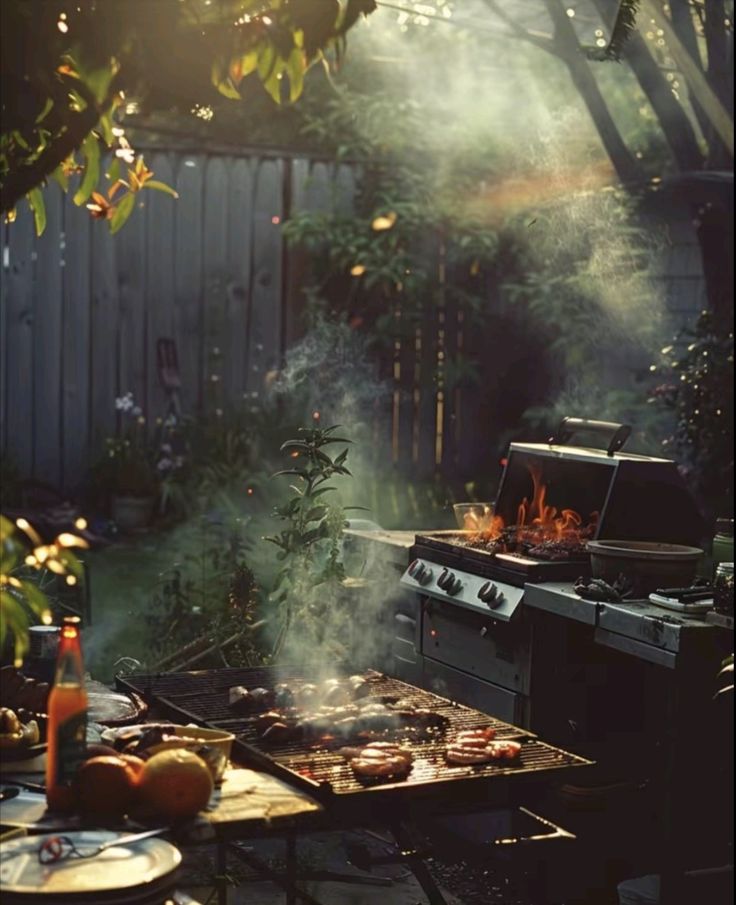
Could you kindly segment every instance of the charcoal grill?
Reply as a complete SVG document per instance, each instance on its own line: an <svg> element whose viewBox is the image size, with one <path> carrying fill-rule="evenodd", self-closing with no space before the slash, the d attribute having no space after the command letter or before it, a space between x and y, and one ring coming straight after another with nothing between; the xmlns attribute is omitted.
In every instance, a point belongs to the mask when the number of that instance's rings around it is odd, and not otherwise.
<svg viewBox="0 0 736 905"><path fill-rule="evenodd" d="M372 814L385 805L391 808L410 801L431 800L433 809L465 800L510 800L522 787L560 770L589 765L590 761L544 743L528 731L399 680L376 673L369 680L371 697L410 700L413 705L444 715L448 721L447 730L435 736L418 735L410 729L392 736L413 747L414 765L408 776L400 781L364 781L356 777L344 758L335 750L294 741L274 746L258 737L252 718L236 717L228 706L228 689L237 685L247 688L272 688L284 681L296 690L302 685L319 679L320 671L267 667L242 669L232 668L179 673L117 677L118 686L139 694L172 717L230 731L235 735L234 756L256 765L305 790L329 806L340 809L344 804L352 817L363 808ZM523 746L518 762L498 762L471 767L450 765L444 760L445 734L451 736L460 729L491 725L500 739L516 738Z"/></svg>

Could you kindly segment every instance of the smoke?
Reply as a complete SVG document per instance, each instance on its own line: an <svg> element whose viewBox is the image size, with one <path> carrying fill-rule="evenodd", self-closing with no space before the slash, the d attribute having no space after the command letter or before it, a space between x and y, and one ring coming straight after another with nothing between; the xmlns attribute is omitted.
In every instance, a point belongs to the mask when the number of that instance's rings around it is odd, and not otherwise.
<svg viewBox="0 0 736 905"><path fill-rule="evenodd" d="M342 508L364 502L366 486L380 479L388 459L381 454L382 446L376 436L377 425L383 425L381 403L388 391L378 377L364 337L343 321L316 316L307 335L288 350L283 369L272 383L267 404L296 407L310 417L315 426L341 425L338 434L349 439L347 465L352 475L328 481L337 491L322 497L321 501L332 506L337 537L344 517L358 516L357 527L375 527L375 514L369 511L343 514ZM320 678L330 678L334 663L345 661L349 652L352 669L386 665L391 644L388 626L383 623L393 595L398 593L398 573L377 544L363 544L348 535L337 540L337 552L348 576L342 581L311 582L330 553L329 539L322 542L321 558L292 578L288 604L291 610L291 623L279 661L289 665L316 667ZM333 457L345 448L337 444L326 448Z"/></svg>
<svg viewBox="0 0 736 905"><path fill-rule="evenodd" d="M566 336L559 341L559 398L547 400L550 406L575 405L567 413L602 417L604 411L622 416L633 395L647 396L638 383L668 326L663 283L656 272L663 255L664 236L643 228L628 192L614 188L616 175L589 114L562 61L508 34L508 28L481 2L453 4L439 2L423 5L414 15L381 7L352 37L347 70L363 74L367 100L378 90L397 100L397 115L384 125L388 150L421 175L427 194L452 211L501 231L512 231L524 254L528 274L537 280L528 307L530 331L541 325ZM530 29L551 30L542 8L526 12L512 4L508 11ZM623 129L640 128L620 105L620 90L605 94ZM356 125L375 141L376 112L367 102L365 115L357 114Z"/></svg>

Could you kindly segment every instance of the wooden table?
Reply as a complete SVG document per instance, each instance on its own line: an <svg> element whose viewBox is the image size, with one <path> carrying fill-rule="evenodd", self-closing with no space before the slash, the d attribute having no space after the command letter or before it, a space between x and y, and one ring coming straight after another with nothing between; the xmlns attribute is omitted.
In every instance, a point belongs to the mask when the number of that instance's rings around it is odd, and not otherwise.
<svg viewBox="0 0 736 905"><path fill-rule="evenodd" d="M174 836L178 845L212 843L216 845L218 902L223 905L227 902L226 860L228 848L235 840L273 835L286 837L287 874L280 884L286 893L288 903L296 902L296 834L318 829L324 808L305 793L270 775L247 768L233 766L227 769L222 786L215 790L207 809ZM90 828L89 822L75 815L68 816L47 813L44 795L23 789L17 796L0 803L0 824L5 828L20 828L31 834ZM26 771L21 773L3 770L0 777L3 786L12 786L16 783L43 783L43 773ZM251 859L252 866L259 868L275 882L279 880L267 867ZM127 822L120 830L131 830L139 825ZM32 766L42 770L39 758Z"/></svg>

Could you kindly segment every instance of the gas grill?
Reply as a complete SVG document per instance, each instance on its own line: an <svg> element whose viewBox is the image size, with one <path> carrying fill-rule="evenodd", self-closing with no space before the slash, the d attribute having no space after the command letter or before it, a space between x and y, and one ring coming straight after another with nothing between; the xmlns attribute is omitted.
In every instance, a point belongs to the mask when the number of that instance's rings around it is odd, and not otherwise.
<svg viewBox="0 0 736 905"><path fill-rule="evenodd" d="M630 429L624 425L565 418L549 443L511 443L490 524L473 531L444 531L417 534L399 584L417 599L415 639L422 666L422 684L491 711L515 724L529 725L532 664L532 624L523 604L526 585L570 583L591 572L585 541L604 538L648 540L697 545L704 533L704 522L673 461L621 452ZM567 445L576 433L591 431L607 439L605 450Z"/></svg>
<svg viewBox="0 0 736 905"><path fill-rule="evenodd" d="M234 756L261 768L309 792L325 804L354 818L361 812L375 816L376 809L393 808L410 801L431 801L432 810L439 810L443 804L456 806L462 800L505 801L516 797L521 788L559 771L587 765L592 762L544 743L529 732L488 715L377 672L369 677L371 699L406 700L413 705L445 716L448 727L431 736L416 733L409 727L390 736L411 747L414 757L412 771L402 780L366 781L356 777L343 756L324 744L317 746L303 742L271 744L260 737L251 718L235 716L228 705L228 689L235 686L272 689L283 681L296 691L304 684L319 678L320 671L267 667L242 669L230 668L193 672L117 677L119 687L138 693L172 717L230 731L235 735ZM444 756L446 739L462 729L491 725L499 739L518 739L523 746L518 762L491 762L471 767L448 764Z"/></svg>
<svg viewBox="0 0 736 905"><path fill-rule="evenodd" d="M412 552L412 558L401 583L413 591L470 609L492 612L496 620L509 621L521 606L524 584L571 580L589 573L589 558L585 550L586 539L616 538L698 544L703 534L704 522L673 461L619 452L630 430L625 425L565 418L549 444L511 443L494 510L494 522L512 532L531 534L537 539L516 550L496 549L492 538L483 543L485 529L418 534ZM612 437L606 450L564 446L577 430L592 431ZM569 543L577 533L579 540Z"/></svg>

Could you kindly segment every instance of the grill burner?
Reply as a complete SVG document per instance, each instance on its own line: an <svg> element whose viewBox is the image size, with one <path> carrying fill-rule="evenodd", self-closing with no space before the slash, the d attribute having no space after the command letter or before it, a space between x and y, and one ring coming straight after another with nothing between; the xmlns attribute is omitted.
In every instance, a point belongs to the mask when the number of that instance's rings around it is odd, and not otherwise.
<svg viewBox="0 0 736 905"><path fill-rule="evenodd" d="M563 560L545 560L514 553L495 553L483 547L468 543L469 532L441 531L427 534L416 534L416 543L411 552L411 558L427 558L441 565L490 578L495 578L520 586L527 582L560 581L574 580L590 573L589 556L584 551Z"/></svg>
<svg viewBox="0 0 736 905"><path fill-rule="evenodd" d="M410 731L393 732L391 738L409 745L414 755L413 768L405 779L369 780L357 778L343 756L325 746L315 749L296 741L280 744L269 744L260 737L251 718L235 718L227 703L228 689L236 685L273 689L276 684L285 682L295 689L318 678L315 671L267 668L221 669L180 674L142 675L117 679L118 685L143 695L176 716L233 732L236 736L234 753L323 799L349 801L351 806L367 799L371 808L380 802L395 804L399 800L431 797L434 805L441 794L448 801L455 801L461 791L476 797L494 791L506 793L508 782L535 779L554 770L589 765L589 761L541 742L531 733L472 709L387 676L368 674L372 697L399 698L410 701L416 708L425 708L448 718L448 730L419 739ZM446 740L460 730L491 725L499 739L515 738L522 742L522 750L518 761L492 762L471 767L449 765L445 759Z"/></svg>

